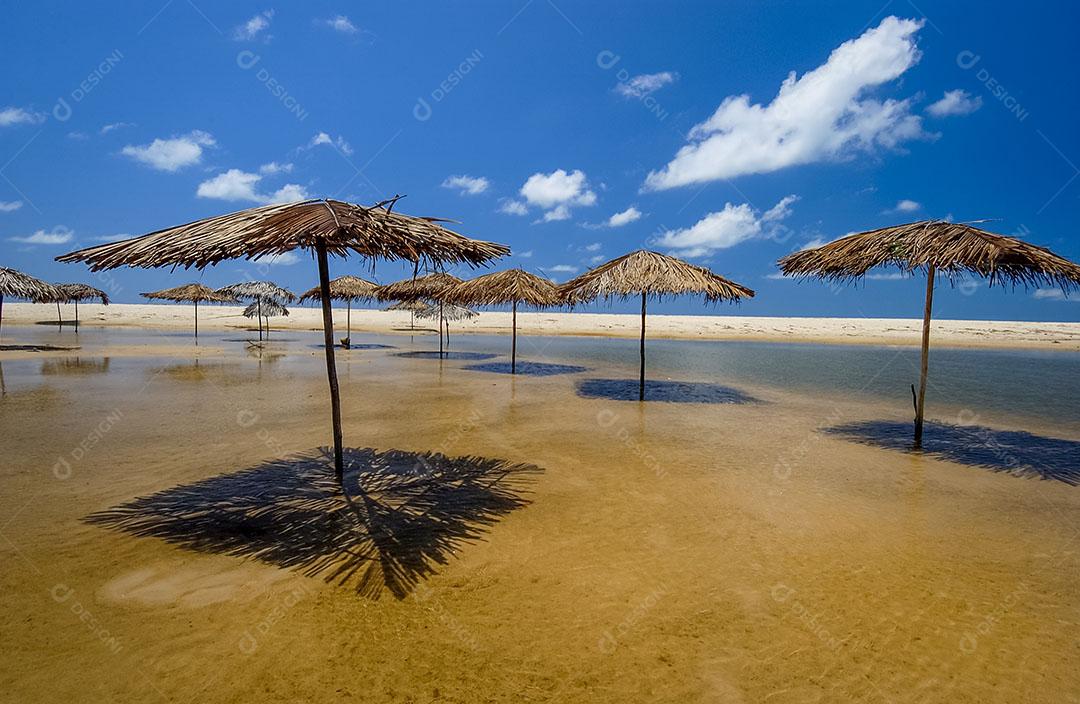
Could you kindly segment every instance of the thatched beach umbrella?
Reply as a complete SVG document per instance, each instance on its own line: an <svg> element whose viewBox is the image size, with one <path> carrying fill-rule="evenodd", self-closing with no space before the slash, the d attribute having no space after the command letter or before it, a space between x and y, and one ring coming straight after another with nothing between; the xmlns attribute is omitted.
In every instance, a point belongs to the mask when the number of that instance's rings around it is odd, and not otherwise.
<svg viewBox="0 0 1080 704"><path fill-rule="evenodd" d="M726 301L737 301L744 297L754 297L754 291L715 274L705 268L693 265L674 257L647 250L638 250L605 263L560 286L558 290L567 304L572 305L597 299L641 297L641 308L639 400L644 400L645 388L645 339L646 303L648 296L659 299L666 295L703 295L707 302Z"/></svg>
<svg viewBox="0 0 1080 704"><path fill-rule="evenodd" d="M410 328L414 328L414 320L417 313L432 308L430 304L423 301L399 301L383 309L385 311L410 311Z"/></svg>
<svg viewBox="0 0 1080 704"><path fill-rule="evenodd" d="M1057 286L1066 292L1080 285L1080 267L1044 248L1029 244L1015 238L990 233L967 224L926 220L848 235L823 246L794 253L781 259L778 263L784 275L800 277L812 276L840 282L854 282L876 266L895 265L904 272L925 271L927 278L922 334L919 390L915 398L914 445L919 448L922 441L930 330L935 277L939 271L951 278L966 274L987 278L990 285Z"/></svg>
<svg viewBox="0 0 1080 704"><path fill-rule="evenodd" d="M250 318L255 317L267 317L267 327L266 332L267 340L269 337L269 323L268 318L272 316L288 316L289 312L282 303L272 298L259 298L248 305L243 312L244 317Z"/></svg>
<svg viewBox="0 0 1080 704"><path fill-rule="evenodd" d="M296 301L296 295L272 282L268 281L246 281L216 289L218 293L239 300L246 300L253 301L258 315L244 315L248 317L257 317L259 326L259 338L263 339L262 319L269 316L260 312L264 303L276 302L283 308L284 304ZM269 335L267 319L267 336Z"/></svg>
<svg viewBox="0 0 1080 704"><path fill-rule="evenodd" d="M60 294L55 286L10 268L0 266L0 323L2 323L3 302L5 297L31 300L36 301L43 298L51 300Z"/></svg>
<svg viewBox="0 0 1080 704"><path fill-rule="evenodd" d="M443 355L443 311L445 304L443 297L448 290L462 282L461 278L442 272L433 273L400 281L379 287L376 292L376 297L382 301L394 300L399 301L411 301L424 300L433 302L439 312L440 355Z"/></svg>
<svg viewBox="0 0 1080 704"><path fill-rule="evenodd" d="M437 219L414 217L392 212L396 199L366 207L326 198L292 203L262 206L155 232L135 239L107 244L58 257L59 261L85 261L95 270L124 266L157 267L166 266L203 267L234 258L258 259L301 248L313 251L319 270L325 349L335 453L335 471L339 479L343 476L343 453L340 402L333 343L333 326L329 286L329 255L347 257L351 252L367 258L400 259L439 266L459 263L478 265L509 253L507 246L469 239L440 226Z"/></svg>
<svg viewBox="0 0 1080 704"><path fill-rule="evenodd" d="M343 342L343 346L347 347L351 338L351 303L356 302L375 299L375 291L379 288L378 284L366 280L355 276L347 275L330 280L330 296L332 300L345 301L347 305L347 335ZM312 301L321 301L321 290L317 285L300 296L299 302Z"/></svg>
<svg viewBox="0 0 1080 704"><path fill-rule="evenodd" d="M466 307L448 303L444 303L440 307L428 305L425 309L416 311L415 316L424 319L433 319L438 318L442 321L440 324L445 330L447 343L449 340L449 323L472 318L479 316L477 312Z"/></svg>
<svg viewBox="0 0 1080 704"><path fill-rule="evenodd" d="M508 270L486 274L464 282L448 290L445 295L447 301L464 305L501 305L510 304L512 308L512 353L511 372L516 374L516 324L518 303L538 308L550 307L561 304L561 298L555 284L549 280L517 268Z"/></svg>
<svg viewBox="0 0 1080 704"><path fill-rule="evenodd" d="M201 284L192 283L181 286L149 293L141 293L140 295L151 300L166 300L176 302L190 302L194 304L194 338L198 339L198 306L200 302L235 303L236 299L219 293Z"/></svg>
<svg viewBox="0 0 1080 704"><path fill-rule="evenodd" d="M55 287L59 290L61 297L58 301L74 303L76 332L78 331L79 321L79 316L78 305L80 301L92 300L99 299L102 305L109 305L109 296L102 290L85 284L73 283L67 284L59 284Z"/></svg>

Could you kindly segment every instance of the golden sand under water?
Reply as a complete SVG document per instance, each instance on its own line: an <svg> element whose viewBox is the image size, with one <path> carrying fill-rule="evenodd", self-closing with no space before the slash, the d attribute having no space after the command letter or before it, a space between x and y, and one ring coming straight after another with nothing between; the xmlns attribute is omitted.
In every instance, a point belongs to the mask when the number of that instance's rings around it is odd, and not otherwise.
<svg viewBox="0 0 1080 704"><path fill-rule="evenodd" d="M364 505L391 528L353 558L377 566L365 594L355 590L359 571L333 583L283 563L275 548L297 544L284 509L222 548L205 523L214 502L260 500L258 483L242 498L228 476L327 444L328 403L321 351L308 343L247 353L240 343L204 342L197 353L172 336L151 347L57 353L3 361L7 391L0 404L0 553L2 582L0 698L5 701L366 701L959 702L1076 701L1080 696L1077 524L1080 488L860 445L817 431L844 419L904 417L905 410L862 399L823 398L740 384L759 404L641 404L579 397L570 376L520 377L464 371L462 361L397 357L395 351L430 348L430 339L389 338L400 350L372 349L339 353L346 442L349 447L500 459L540 469L517 476L507 491L522 503L470 523L468 496L455 494L461 514L445 514L436 497L419 513L400 503ZM188 510L172 517L171 529L193 541L183 545L86 520L145 496L224 476ZM423 543L423 555L394 539ZM267 480L267 500L281 497ZM633 377L630 367L604 371Z"/></svg>

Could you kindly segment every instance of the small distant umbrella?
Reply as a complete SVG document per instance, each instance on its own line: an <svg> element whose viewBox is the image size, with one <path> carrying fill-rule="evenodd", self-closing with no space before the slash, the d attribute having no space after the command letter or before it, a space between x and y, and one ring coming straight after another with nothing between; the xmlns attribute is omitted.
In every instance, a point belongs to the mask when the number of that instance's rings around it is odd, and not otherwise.
<svg viewBox="0 0 1080 704"><path fill-rule="evenodd" d="M289 316L289 311L278 301L271 298L259 298L248 305L243 312L243 315L248 318L257 317L264 317ZM269 325L267 320L267 338L269 338Z"/></svg>
<svg viewBox="0 0 1080 704"><path fill-rule="evenodd" d="M416 316L423 319L434 319L438 318L442 321L441 325L445 330L447 340L449 340L449 323L473 318L478 316L477 312L466 307L448 303L443 303L441 307L428 305L425 310L416 311Z"/></svg>
<svg viewBox="0 0 1080 704"><path fill-rule="evenodd" d="M561 299L558 290L553 282L517 268L483 275L459 284L448 290L445 296L446 300L465 305L504 305L508 303L512 305L512 356L511 371L516 374L516 328L517 310L519 303L538 308L552 307L561 304Z"/></svg>
<svg viewBox="0 0 1080 704"><path fill-rule="evenodd" d="M74 303L76 332L78 331L79 321L79 314L78 305L80 301L95 300L100 300L102 305L109 305L109 297L104 291L85 284L73 283L68 284L59 284L55 287L60 291L61 295L60 301Z"/></svg>
<svg viewBox="0 0 1080 704"><path fill-rule="evenodd" d="M389 306L383 309L385 311L410 311L410 328L415 328L414 321L416 313L432 308L430 304L423 301L415 300L417 301L400 301Z"/></svg>
<svg viewBox="0 0 1080 704"><path fill-rule="evenodd" d="M443 355L443 325L444 317L442 313L445 303L443 297L449 289L461 283L461 279L443 272L433 273L400 281L380 287L376 292L376 297L382 301L396 300L402 301L428 300L433 302L439 312L440 355Z"/></svg>
<svg viewBox="0 0 1080 704"><path fill-rule="evenodd" d="M274 301L282 304L296 302L296 295L272 282L268 281L246 281L216 289L217 293L242 301L246 300L255 302L257 311L263 307L264 302ZM262 319L268 315L259 313L257 316L245 316L258 318L260 341L263 335ZM269 325L267 319L267 337L269 334Z"/></svg>
<svg viewBox="0 0 1080 704"><path fill-rule="evenodd" d="M194 337L198 339L198 303L203 302L235 303L236 299L219 293L201 284L194 283L155 292L139 294L150 300L167 300L177 302L190 302L194 304Z"/></svg>
<svg viewBox="0 0 1080 704"><path fill-rule="evenodd" d="M345 301L347 305L347 335L342 344L347 347L351 338L351 303L356 302L375 299L375 291L379 288L378 284L366 280L355 276L346 275L330 280L330 298L334 300ZM299 302L312 301L321 301L321 291L317 285L300 296Z"/></svg>
<svg viewBox="0 0 1080 704"><path fill-rule="evenodd" d="M927 277L922 334L919 392L915 397L914 445L921 448L928 369L929 339L935 276L939 271L951 278L966 274L987 278L990 285L1055 286L1066 292L1080 286L1080 266L1044 248L1029 244L1016 238L994 234L963 223L926 220L852 234L817 248L800 251L782 258L778 263L784 275L799 277L815 276L823 279L844 282L856 281L873 268L889 265L896 266L906 273L925 272Z"/></svg>
<svg viewBox="0 0 1080 704"><path fill-rule="evenodd" d="M754 291L717 275L705 268L696 266L671 256L645 250L638 250L605 263L560 286L559 290L566 303L573 305L601 298L627 298L641 296L641 310L639 400L644 400L645 388L645 337L646 303L648 297L661 298L666 295L703 295L707 302L726 301L737 301L744 297L754 297Z"/></svg>
<svg viewBox="0 0 1080 704"><path fill-rule="evenodd" d="M13 269L0 266L0 322L2 322L2 316L3 302L5 297L38 301L42 299L54 300L60 293L55 286Z"/></svg>
<svg viewBox="0 0 1080 704"><path fill-rule="evenodd" d="M333 343L333 321L329 298L329 256L347 257L351 253L370 259L394 259L435 266L459 264L480 265L509 253L506 246L467 238L443 227L439 218L409 216L392 211L398 197L367 207L331 199L316 199L257 207L161 230L133 239L102 245L62 255L57 261L86 261L94 271L132 265L147 268L180 266L202 268L228 259L243 258L254 260L299 249L311 250L317 262L320 283L327 377L330 393L335 475L341 482L344 469L340 397Z"/></svg>

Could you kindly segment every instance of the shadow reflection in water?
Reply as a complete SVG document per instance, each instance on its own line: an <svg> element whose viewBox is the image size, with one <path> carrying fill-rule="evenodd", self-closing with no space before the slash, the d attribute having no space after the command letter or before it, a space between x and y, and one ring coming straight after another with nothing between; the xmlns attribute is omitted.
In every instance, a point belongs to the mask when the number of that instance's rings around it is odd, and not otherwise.
<svg viewBox="0 0 1080 704"><path fill-rule="evenodd" d="M945 460L1022 476L1056 480L1075 486L1080 484L1080 441L1069 440L1036 435L1023 431L1007 431L972 425L957 425L934 422L925 422L922 449L917 451L912 444L913 423L897 421L861 421L828 428L824 432L857 442L887 449L924 454Z"/></svg>
<svg viewBox="0 0 1080 704"><path fill-rule="evenodd" d="M436 453L346 448L344 484L340 487L332 473L332 452L323 448L136 499L87 517L85 521L137 535L156 537L195 551L249 557L354 589L364 596L377 599L385 588L400 600L466 543L477 542L500 517L530 503L522 496L540 467L472 456L450 458Z"/></svg>
<svg viewBox="0 0 1080 704"><path fill-rule="evenodd" d="M499 356L495 354L471 352L444 352L440 354L438 351L412 351L396 353L395 356L409 358L432 359L459 360L483 360L492 359Z"/></svg>
<svg viewBox="0 0 1080 704"><path fill-rule="evenodd" d="M42 360L40 372L43 375L71 375L101 373L107 373L110 365L110 357L84 359L77 357L63 357Z"/></svg>
<svg viewBox="0 0 1080 704"><path fill-rule="evenodd" d="M587 367L569 365L522 361L516 364L516 374L526 376L548 376L579 373L587 371ZM465 366L466 370L506 374L512 374L511 364L506 362L492 362Z"/></svg>
<svg viewBox="0 0 1080 704"><path fill-rule="evenodd" d="M684 381L646 380L645 387L645 400L676 403L732 404L755 403L759 400L735 388L713 383ZM639 401L639 381L635 379L588 379L578 382L577 393L585 398L598 398L614 400Z"/></svg>

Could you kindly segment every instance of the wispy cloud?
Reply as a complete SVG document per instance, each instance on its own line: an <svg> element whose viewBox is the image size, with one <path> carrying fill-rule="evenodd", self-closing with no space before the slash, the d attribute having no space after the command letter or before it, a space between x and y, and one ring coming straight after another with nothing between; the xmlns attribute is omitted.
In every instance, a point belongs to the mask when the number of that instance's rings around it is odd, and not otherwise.
<svg viewBox="0 0 1080 704"><path fill-rule="evenodd" d="M692 258L710 255L716 251L732 247L748 240L769 235L779 226L780 221L791 215L791 205L798 199L793 194L784 198L762 215L746 203L735 205L727 202L722 210L710 213L690 227L666 231L657 238L658 245L673 250L677 255Z"/></svg>
<svg viewBox="0 0 1080 704"><path fill-rule="evenodd" d="M45 114L18 107L10 106L0 109L0 127L5 127L26 124L41 124L46 118Z"/></svg>
<svg viewBox="0 0 1080 704"><path fill-rule="evenodd" d="M335 138L325 132L318 132L311 140L307 146L308 149L324 145L334 147L346 156L350 156L354 153L351 145L340 135Z"/></svg>
<svg viewBox="0 0 1080 704"><path fill-rule="evenodd" d="M65 244L71 241L74 237L74 231L62 225L57 225L50 231L40 229L30 235L11 237L10 241L26 244L35 245L54 245Z"/></svg>
<svg viewBox="0 0 1080 704"><path fill-rule="evenodd" d="M926 108L926 112L935 117L940 117L969 114L979 109L982 104L981 96L972 97L967 91L959 89L944 92L943 97Z"/></svg>
<svg viewBox="0 0 1080 704"><path fill-rule="evenodd" d="M1036 289L1033 293L1033 298L1041 300L1061 301L1074 302L1080 302L1080 295L1067 296L1061 289Z"/></svg>
<svg viewBox="0 0 1080 704"><path fill-rule="evenodd" d="M120 153L157 170L174 172L185 167L200 163L205 148L213 147L216 143L213 137L207 132L196 130L186 135L164 139L156 139L145 145L126 145Z"/></svg>
<svg viewBox="0 0 1080 704"><path fill-rule="evenodd" d="M233 31L233 38L238 41L250 41L256 39L262 33L268 29L274 14L274 10L270 9L255 15L237 27ZM264 40L268 41L273 37L266 35Z"/></svg>
<svg viewBox="0 0 1080 704"><path fill-rule="evenodd" d="M353 35L357 34L360 30L346 15L338 15L337 16L321 21L321 24L328 27L333 30L342 34Z"/></svg>
<svg viewBox="0 0 1080 704"><path fill-rule="evenodd" d="M133 126L133 123L123 122L116 122L103 125L100 129L98 134L104 135L115 130Z"/></svg>
<svg viewBox="0 0 1080 704"><path fill-rule="evenodd" d="M793 71L784 82L770 104L751 104L749 95L728 96L709 119L697 125L689 132L689 141L663 169L649 173L644 184L645 190L661 190L750 174L768 173L793 166L840 158L861 149L894 148L906 140L929 136L924 133L920 117L911 113L909 100L881 100L865 96L871 89L900 77L921 58L914 39L923 22L889 16L857 38L844 43L831 53L826 63L798 78Z"/></svg>
<svg viewBox="0 0 1080 704"><path fill-rule="evenodd" d="M0 201L0 212L12 212L17 210L21 208L23 204L21 200L15 201Z"/></svg>
<svg viewBox="0 0 1080 704"><path fill-rule="evenodd" d="M909 199L902 199L897 202L895 206L883 212L887 214L902 213L911 213L916 212L922 209L922 204L916 201Z"/></svg>
<svg viewBox="0 0 1080 704"><path fill-rule="evenodd" d="M669 84L675 82L678 78L678 73L667 71L658 73L637 75L616 85L615 92L627 98L642 98Z"/></svg>
<svg viewBox="0 0 1080 704"><path fill-rule="evenodd" d="M441 185L444 188L453 189L458 191L460 195L478 195L487 191L490 186L490 181L484 177L474 177L467 175L453 175L444 180Z"/></svg>

